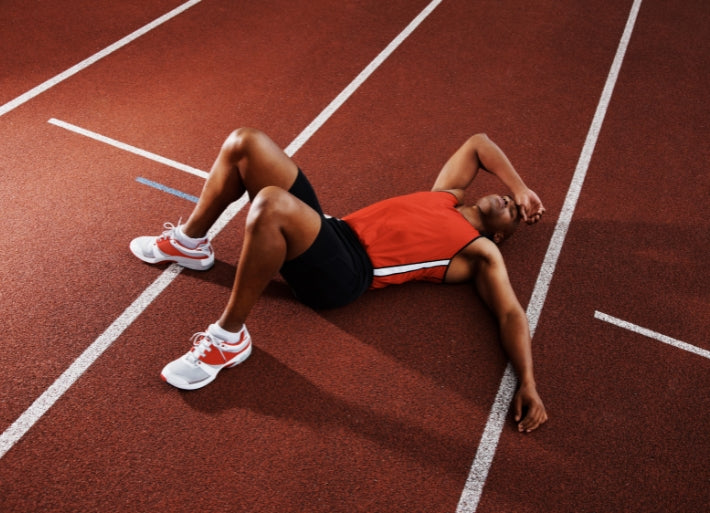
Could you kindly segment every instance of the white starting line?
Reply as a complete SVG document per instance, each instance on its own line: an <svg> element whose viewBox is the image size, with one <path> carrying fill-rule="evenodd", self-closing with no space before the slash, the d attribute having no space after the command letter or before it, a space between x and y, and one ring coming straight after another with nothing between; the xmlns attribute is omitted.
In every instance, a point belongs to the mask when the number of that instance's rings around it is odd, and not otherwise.
<svg viewBox="0 0 710 513"><path fill-rule="evenodd" d="M136 147L83 128L77 126L67 122L53 118L48 120L49 123L80 135L134 154L145 158L205 179L208 177L208 172L201 170Z"/></svg>

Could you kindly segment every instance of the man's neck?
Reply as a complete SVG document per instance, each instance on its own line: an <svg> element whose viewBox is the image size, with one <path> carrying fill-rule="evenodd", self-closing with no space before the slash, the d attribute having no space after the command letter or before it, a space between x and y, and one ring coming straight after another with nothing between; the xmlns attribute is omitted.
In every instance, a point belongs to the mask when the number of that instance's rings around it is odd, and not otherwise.
<svg viewBox="0 0 710 513"><path fill-rule="evenodd" d="M484 228L479 210L476 205L461 205L456 208L468 222L477 230L483 234Z"/></svg>

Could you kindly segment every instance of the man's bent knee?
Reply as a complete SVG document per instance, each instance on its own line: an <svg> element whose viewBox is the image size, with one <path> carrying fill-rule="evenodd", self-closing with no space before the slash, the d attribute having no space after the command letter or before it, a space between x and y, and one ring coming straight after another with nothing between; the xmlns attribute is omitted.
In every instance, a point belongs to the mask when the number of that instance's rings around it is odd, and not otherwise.
<svg viewBox="0 0 710 513"><path fill-rule="evenodd" d="M266 186L259 191L253 199L247 218L247 224L250 225L268 219L272 219L285 214L292 209L295 198L289 193L280 187L274 186Z"/></svg>
<svg viewBox="0 0 710 513"><path fill-rule="evenodd" d="M294 258L302 253L313 243L321 228L321 217L316 211L282 188L275 186L266 186L257 193L248 212L246 230L253 235L258 233L267 234L278 239L280 234L286 242L286 261Z"/></svg>
<svg viewBox="0 0 710 513"><path fill-rule="evenodd" d="M239 128L230 133L222 145L222 151L229 155L231 160L235 161L241 159L248 150L251 141L260 131L250 128L242 127L244 128Z"/></svg>

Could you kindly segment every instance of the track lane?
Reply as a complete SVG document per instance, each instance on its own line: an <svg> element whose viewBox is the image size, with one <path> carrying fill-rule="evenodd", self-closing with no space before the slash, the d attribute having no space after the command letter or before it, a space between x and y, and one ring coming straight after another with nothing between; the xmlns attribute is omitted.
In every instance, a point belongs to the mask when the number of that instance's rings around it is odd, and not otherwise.
<svg viewBox="0 0 710 513"><path fill-rule="evenodd" d="M137 168L168 185L180 182L183 190L199 195L201 181L183 177L141 159L125 160L127 156L46 125L51 113L75 113L61 118L82 119L81 114L104 120L103 113L92 100L105 107L108 100L112 112L124 112L126 117L115 120L120 128L128 130L135 140L137 116L129 111L120 111L110 98L124 97L116 93L128 84L145 82L145 70L130 58L142 45L156 43L149 37L73 78L70 85L57 88L34 100L31 109L24 108L5 115L2 126L9 135L3 139L11 151L3 154L3 164L10 188L3 191L6 219L10 231L20 237L10 260L5 263L3 274L8 290L15 290L17 314L5 317L9 339L20 342L22 333L30 333L39 340L51 340L58 357L42 364L53 366L46 376L58 375L88 339L93 340L130 301L112 293L113 284L105 279L106 265L116 265L110 244L105 247L106 256L85 260L81 243L93 245L93 236L107 227L115 225L110 240L130 240L138 227L133 219L149 205L152 216L140 230L150 231L183 207L183 201L157 198L134 181ZM193 19L177 18L172 26L164 28L168 45L183 37L187 27L212 34L215 20L222 19L225 5ZM182 138L171 153L158 143L148 149L173 157L188 149L192 158L186 162L202 164L191 150L198 146L213 158L227 132L219 132L206 144L204 135L187 146ZM303 47L292 44L302 27L297 26L282 35L280 50L274 41L270 41L271 51L288 54L291 49L302 59L309 59L308 50L315 35L301 36ZM22 411L15 405L24 402L48 385L44 379L32 384L32 390L26 396L17 389L5 398L7 406L3 411L9 421ZM42 281L29 279L24 269L47 269L61 257L65 264L70 249L75 261L70 269ZM22 317L22 312L55 312L59 318L73 318L81 321L58 332L52 322L32 323L33 317ZM52 236L42 237L43 252L34 251L31 266L26 260L26 254L18 249L32 247L35 229L54 225ZM87 310L75 293L89 289L95 297L116 299L116 303L101 302L108 312ZM139 287L133 288L135 277L119 280L134 297L156 277L152 269L139 268L142 273ZM330 13L348 32L371 15L364 9L358 18L346 18L346 13ZM23 363L8 359L8 371L11 380L23 381L26 376ZM127 189L133 201L127 206L117 203L114 191ZM307 99L313 106L326 104L332 97L321 97L314 91ZM147 110L141 114L146 119L165 119L161 104L158 111ZM182 110L174 112L188 131L195 128L193 119L186 119ZM76 282L77 290L67 287L77 269L82 269L80 280L87 279L89 283ZM71 189L79 195L75 199L61 186L78 183L83 187ZM313 74L313 67L304 63L299 72L304 76ZM286 90L273 86L269 94L288 96ZM170 137L184 137L184 132L173 126ZM53 211L41 203L32 202L32 198L42 198L53 206ZM176 65L185 57L177 50L171 64ZM267 75L278 75L279 60ZM104 77L101 86L92 81L98 76ZM262 23L250 29L256 32L264 28ZM47 168L59 169L59 173L47 174ZM117 69L129 70L135 74L117 73ZM63 344L69 344L73 349L63 351ZM294 77L282 83L302 81ZM244 93L231 90L234 98ZM82 101L73 96L81 90ZM274 111L268 118L276 118L279 111ZM260 16L264 12L257 10L251 16ZM251 105L245 104L241 110L249 111ZM129 60L122 60L124 52L129 54ZM109 136L121 131L106 131ZM230 128L234 128L234 120L230 118ZM92 98L90 92L102 93ZM69 247L63 241L73 241ZM281 126L290 122L282 119ZM333 65L335 59L323 66Z"/></svg>
<svg viewBox="0 0 710 513"><path fill-rule="evenodd" d="M172 265L135 300L72 364L12 425L0 438L0 458L16 443L73 384L143 311L179 274L182 269L178 266ZM293 155L391 54L439 4L439 0L430 3L320 114L312 123L307 126L285 150L289 157ZM207 173L159 156L56 119L52 118L49 123L91 139L158 162L205 179ZM246 202L245 196L230 206L211 228L207 235L212 239L240 212ZM195 197L142 178L138 176L137 181L143 184L154 184L160 190L173 192L175 196L197 202Z"/></svg>
<svg viewBox="0 0 710 513"><path fill-rule="evenodd" d="M707 378L710 367L706 359L594 319L596 309L707 350L710 337L708 279L703 263L710 246L708 221L699 208L710 186L702 164L707 153L707 107L700 103L705 80L698 71L708 64L707 38L695 39L708 31L701 21L705 5L694 1L670 12L663 2L644 0L637 24L578 207L536 338L539 346L538 369L549 378L550 411L561 420L548 426L549 437L540 438L530 449L505 431L499 449L504 459L494 465L479 511L499 511L510 507L520 511L556 510L561 511L700 511L708 499L704 426L708 420Z"/></svg>
<svg viewBox="0 0 710 513"><path fill-rule="evenodd" d="M33 474L14 484L25 486L51 475L42 504L51 507L65 493L92 509L105 509L128 500L139 510L187 504L194 494L180 483L201 481L220 486L224 481L210 472L217 466L251 492L239 505L286 510L329 508L352 496L353 508L412 510L425 503L431 510L451 511L469 463L458 452L472 451L478 437L471 434L484 419L504 363L494 343L494 330L466 289L385 291L353 306L352 315L335 311L322 318L294 305L276 283L255 315L262 353L205 394L185 396L168 392L154 378L170 350L182 351L187 337L206 317L217 315L231 282L232 261L241 236L238 225L220 241L225 259L211 276L184 274L175 292L152 306L149 325L135 326L59 405L59 416L43 420L29 444L42 439L57 442L54 449L23 449L35 465ZM370 202L388 189L429 185L431 172L460 140L435 134L437 125L465 138L469 125L451 120L451 112L465 104L460 114L468 119L473 111L491 135L502 134L504 147L518 147L513 158L524 174L542 160L551 167L542 174L553 183L564 178L576 156L576 148L550 155L554 140L583 140L583 123L563 128L562 121L580 120L592 110L594 101L569 88L568 77L590 75L589 61L601 67L614 38L595 40L588 17L575 32L597 43L594 56L573 64L551 81L543 80L572 49L559 47L557 57L520 68L523 57L512 58L514 44L533 40L533 28L508 36L507 44L477 56L492 84L468 89L450 82L458 65L440 77L447 64L417 58L418 51L436 44L453 49L470 35L463 13L469 6L454 2L447 13L457 13L460 28L440 37L450 18L436 16L423 29L430 38L412 40L400 50L419 66L387 66L298 155L333 211L346 211L359 202ZM400 404L385 402L379 410L358 402L369 394L377 397L383 372L409 385L413 370L425 377L414 386L427 398L443 400L447 406L464 405L459 419L444 411L450 422L443 435L436 429L437 414L416 420L417 402L403 390ZM518 271L513 278L523 301L533 288L528 272L542 255L551 227L540 226L506 248L506 255ZM155 149L169 155L193 155L189 162L201 165L214 155L214 148L200 148L199 141L184 147L178 135L161 132L161 125L186 116L184 112L151 119L150 135L162 139ZM338 383L342 368L327 369L327 353L321 356L323 340L350 348L359 386L350 388ZM95 130L120 118L120 130L128 135L137 124L106 109L81 114ZM498 455L536 457L539 438L510 436L518 444L510 453L505 445ZM499 23L474 39L483 41L531 13L504 10ZM582 102L581 113L552 108L540 99L553 93ZM434 320L399 318L394 310L414 305L435 311ZM113 421L78 427L71 412L88 406L95 417ZM205 458L195 433L206 433L226 452ZM353 133L353 117L360 123L370 121L390 136L374 142L372 133ZM222 488L203 502L216 507L234 506L233 491ZM73 467L60 472L41 458L63 455L67 450L75 456ZM426 336L433 329L447 335L434 365ZM560 193L533 171L548 206L561 203ZM413 167L382 177L375 162L394 163L415 162ZM544 11L550 21L543 42L559 41L553 11ZM2 472L4 477L28 468L25 460L13 459ZM492 498L511 505L510 481L503 492L494 485ZM475 304L463 312L442 312L442 307L471 300ZM210 121L218 145L223 125L233 128L233 120ZM278 139L287 142L288 123L274 121ZM357 170L332 185L333 168ZM162 204L154 216L184 210L184 206ZM492 53L502 62L516 62L508 71L494 68ZM425 85L406 98L401 94L414 82ZM280 318L298 317L298 323L273 323L275 314ZM82 490L103 485L103 494L87 494ZM165 219L139 221L148 230ZM510 72L522 73L496 91ZM160 102L147 102L148 112L158 112ZM175 310L195 313L174 320ZM353 321L364 318L375 319L375 326ZM180 124L196 133L200 123ZM96 393L108 383L113 395ZM373 356L377 360L373 373L366 369ZM478 342L469 340L473 329L480 332ZM417 108L407 112L405 104L410 98ZM517 130L508 130L512 119L521 123ZM174 322L167 333L163 321L168 317ZM30 492L24 499L28 504L39 497ZM554 368L543 368L542 374L554 377ZM160 347L143 341L169 340ZM104 474L113 478L99 483L96 476ZM594 30L613 33L613 25ZM542 90L526 87L537 80ZM472 73L463 61L462 74ZM160 441L150 434L162 432ZM331 357L341 354L334 346ZM510 477L510 467L500 470ZM396 437L406 425L405 436ZM509 104L495 99L511 98Z"/></svg>
<svg viewBox="0 0 710 513"><path fill-rule="evenodd" d="M396 424L389 423L381 419L362 417L364 413L351 407L343 411L342 406L335 409L344 413L335 417L341 426L352 432L353 427L348 428L349 424L345 420L349 414L360 418L370 424L374 423L375 427L364 432L360 431L352 443L356 443L361 449L363 459L358 459L355 465L347 464L348 459L340 459L342 467L340 475L349 477L350 487L345 491L358 492L351 494L359 504L380 504L384 501L391 502L393 495L383 496L378 486L373 486L374 481L360 474L363 464L367 461L379 461L372 459L372 455L382 452L382 447L388 447L386 462L388 471L379 464L377 477L372 476L378 483L398 482L396 497L402 508L411 509L417 504L443 501L448 509L456 501L460 488L462 480L469 464L468 458L463 458L459 455L466 455L467 451L455 445L447 449L445 442L438 452L427 452L434 449L428 448L413 452L415 445L422 445L425 438L421 434L413 437L412 432L405 437L403 442L397 442L396 438L390 440L387 434L391 434ZM468 412L461 412L457 415L448 419L449 429L460 430L471 436L469 440L470 446L469 455L473 453L473 448L478 437L472 434L469 421L476 421L482 425L482 420L487 414L487 409L492 400L492 396L497 385L497 379L502 371L503 363L499 350L493 342L495 339L493 327L486 321L477 320L464 325L463 330L459 324L462 313L453 312L454 316L443 323L443 316L438 311L437 316L442 318L433 325L431 321L425 323L416 331L424 335L432 329L436 331L437 325L442 331L450 333L449 351L455 349L454 354L459 353L466 356L453 366L458 369L458 374L448 375L443 370L451 367L452 363L443 359L444 368L436 367L432 368L431 363L427 357L429 350L426 344L426 336L421 340L423 345L413 348L411 344L393 344L389 337L383 338L382 326L391 326L392 322L399 322L399 333L412 333L411 320L392 318L387 321L381 318L380 324L373 326L353 326L352 317L346 316L339 319L337 326L356 332L359 340L367 340L375 345L384 354L394 354L398 360L405 362L408 367L419 369L427 375L434 375L440 384L445 386L447 390L461 390L468 401L474 400L470 403ZM406 146L398 152L393 152L388 148L389 144L381 144L374 147L377 153L368 157L374 161L384 156L385 165L391 160L405 158L401 151L409 151L411 147L419 148L421 163L427 162L413 175L406 177L417 183L424 183L429 184L432 176L431 167L439 167L442 160L440 156L424 155L420 153L426 148L442 146L438 151L450 153L448 146L460 144L460 139L453 143L449 137L438 137L436 143L430 140L428 145L423 144L422 136L425 135L431 138L431 133L414 135L415 142L413 146ZM386 84L391 84L391 73L402 73L395 66L379 80L377 87L369 91L365 87L366 92L364 97L360 97L362 103L356 104L352 111L358 115L368 110L364 105L370 106L376 104L381 110L385 106L396 105L401 111L407 121L429 114L436 109L430 108L413 116L411 112L404 110L406 106L402 98L397 96L398 90L393 90ZM285 505L289 498L299 494L299 484L303 485L301 478L297 478L294 483L288 484L295 476L290 472L286 471L284 466L278 466L270 470L254 461L254 465L247 467L255 470L257 474L269 476L271 482L280 484L281 495L276 499L281 506ZM181 429L172 433L171 439L180 446L194 444L194 434L202 425L208 432L211 425L214 430L214 418L202 416L198 414L196 418L185 418L184 426L191 425L191 429ZM65 480L80 483L91 479L85 473L86 468L97 464L103 468L108 459L101 463L96 460L96 456L90 455L86 461L67 474L62 478L58 478L54 486L59 490L66 484ZM175 304L175 297L165 298L166 304L156 304L156 308L160 307L162 315L155 315L156 325L151 328L156 334L152 337L148 336L146 338L153 339L167 335L160 329L164 329L161 320L170 316L169 312L176 309L186 311L194 310L194 306L190 306L189 302L185 305L188 310ZM440 475L440 465L429 466L423 462L419 464L411 462L408 453L421 457L430 454L448 455L455 465L457 470L450 467L444 467L449 469L444 475ZM374 313L382 310L385 305L392 303L401 292L389 292L379 296L362 305L361 315L372 318ZM283 441L282 446L286 452L288 448L296 454L304 454L297 450L298 444L289 444L287 441L294 427L289 421L287 415L286 422L275 427L276 431L269 431L279 440ZM58 444L65 447L77 434L65 424L70 418L53 417L39 425L49 424L51 432L57 433L62 431L61 424L68 437L67 442ZM203 472L194 473L198 470L206 470L208 466L196 462L191 456L187 461L183 461L180 467L184 476L194 475L195 479ZM424 97L435 98L440 102L442 98L447 98L443 93L450 92L450 86L444 81L437 81L433 89L425 90ZM422 483L429 481L431 485L431 474L432 470L439 470L439 475L436 496L432 497L431 493L423 494ZM268 321L270 318L267 314L266 321L255 320L258 324L265 340L272 340L279 341L279 328L269 337ZM337 195L333 198L333 187L325 187L325 196L328 200L330 205L335 205L335 209L342 208L342 198L348 198L348 195ZM291 383L307 397L313 397L317 403L322 403L323 399L320 394L314 396L307 392L311 387L298 384L299 380L286 379L285 384ZM142 359L148 368L151 361L156 369L165 362L164 350L157 353L153 352L151 357ZM362 150L370 141L366 133L364 138L360 137L360 144L343 145L348 151L355 150L358 156L362 156ZM485 98L493 94L494 87L487 87L483 86L480 90L472 92L468 91L462 97L470 102L471 94L478 94ZM481 340L475 344L473 353L467 344L469 337L465 334L474 330L481 331ZM344 442L338 438L329 438L324 448L324 456L332 453L334 447L341 446ZM394 171L386 180L394 180L398 183L386 185L395 185L393 189L407 186L406 182L400 180L404 176L398 171ZM322 180L329 175L318 170L324 166L305 166L310 175L313 168L314 180ZM458 32L446 40L446 44L453 45L461 44L457 39L465 31L466 27L461 25ZM195 328L196 321L182 320L180 333L188 333ZM254 428L246 432L259 432L264 428L262 415L258 415L254 420ZM111 370L95 367L88 379L95 374L103 379L111 374ZM452 299L450 294L455 293L446 289L435 294L442 294L438 304L443 305ZM479 102L477 110L488 120L493 120L492 112L487 109ZM318 492L326 495L330 492L315 487L323 480L315 480L308 490L315 494ZM130 425L137 422L130 417L136 413L130 410L125 413L124 419L120 424ZM124 494L118 491L122 489L122 484L114 487L106 494L116 499ZM321 466L317 463L319 459L314 453L309 453L316 459L306 460L307 468L313 469ZM301 351L306 351L306 355L318 352L318 347L306 344L301 347ZM472 318L477 319L486 314L479 307L468 313ZM421 68L407 67L405 69L410 76L414 72L417 79L421 76ZM512 91L521 90L524 81L520 79L509 85ZM224 281L216 285L224 298L229 281L225 284ZM454 294L463 294L462 301L468 301L473 298L470 292L463 290ZM306 410L306 419L317 418L318 410ZM145 449L144 442L138 436L133 447ZM513 114L520 105L513 104L506 107L508 113ZM459 130L462 138L470 134L467 127L461 126ZM199 283L191 283L196 290L202 289L209 298L210 292L205 290ZM188 301L195 295L190 293L181 294L177 292L176 297L185 297ZM99 499L95 497L85 497L84 499L89 506ZM373 178L373 173L379 177L377 170L373 168L370 177L370 182L374 184L379 183ZM79 397L83 396L84 390L90 394L94 387L88 387L77 392ZM248 459L243 461L244 467L234 466L234 471L246 470ZM543 75L543 70L526 69L527 73ZM394 102L390 102L388 96L380 97L387 90L393 91L389 94L394 97ZM255 456L262 453L257 445L251 448ZM210 314L205 311L200 311L198 317L202 320ZM337 138L342 134L336 129L327 137L326 142L334 133ZM225 400L219 398L219 391L214 392L218 405ZM376 435L379 441L373 445L368 439ZM406 84L404 77L398 78L395 83ZM127 333L128 340L136 340L136 335ZM106 359L106 365L110 365L111 361L121 360L121 358ZM266 374L278 376L285 373L277 371ZM362 387L368 388L370 381L364 379ZM295 364L290 359L286 368L290 369ZM180 340L185 338L176 332L174 338ZM552 117L563 114L559 111L550 113ZM141 334L147 335L146 326L142 326ZM228 433L220 430L220 437L227 437ZM515 47L511 43L505 50L512 51ZM438 75L431 69L428 76L433 77ZM527 96L527 103L523 105L530 107L531 98ZM178 502L181 497L177 492L173 498ZM531 135L529 132L525 134L517 134L518 138ZM403 136L392 135L397 140L404 140ZM259 489L260 484L254 480L253 487ZM439 24L445 23L447 18L439 18ZM359 389L349 391L349 394L358 394ZM461 8L461 4L455 5L453 12ZM409 56L419 61L416 57L416 53L410 53ZM400 125L398 130L406 132L405 127ZM339 158L340 162L347 163L347 158ZM139 378L147 377L148 373L143 376L142 370L139 374ZM303 161L310 162L311 157L306 156ZM120 473L126 467L122 466L116 470ZM400 482L403 476L407 476L405 483ZM542 114L542 109L538 106L536 112ZM280 435L276 434L285 428L285 433ZM312 441L313 434L311 433L306 436ZM388 117L380 115L379 120L384 120ZM352 450L345 450L346 454L353 454ZM138 401L145 404L147 397ZM326 400L325 407L330 403L332 408L333 403ZM428 35L433 36L435 31L430 30ZM374 376L368 375L368 380L374 380ZM333 461L332 457L325 456L328 461ZM493 27L490 32L495 32L498 27ZM287 455L286 461L292 461L291 457ZM464 90L459 88L458 92L459 96ZM269 438L260 439L262 444ZM215 309L220 307L214 305L209 308ZM431 43L432 39L427 39L426 44ZM355 177L362 182L363 177ZM266 410L267 418L271 410ZM238 447L232 450L236 451L243 448ZM265 494L255 494L260 498ZM384 184L380 183L378 187L382 188ZM238 232L234 238L238 241ZM228 274L228 268L222 271ZM314 345L318 338L310 343ZM283 387L277 387L277 391L283 389ZM68 397L65 401L70 401L73 399ZM349 401L353 401L353 397L348 397ZM486 64L492 69L493 64ZM386 333L391 334L391 327ZM397 134L396 129L390 133ZM234 404L228 400L227 405ZM135 398L135 394L127 394L131 396ZM99 425L93 429L101 429ZM247 410L258 407L255 405ZM407 44L402 50L407 50ZM177 343L181 348L183 343ZM222 304L218 300L214 303ZM140 449L135 453L142 453ZM368 198L369 201L377 198ZM330 122L326 128L331 127ZM339 336L332 337L337 340ZM384 114L384 109L379 111ZM480 357L481 361L475 362ZM178 443L183 439L183 444ZM358 161L354 157L353 162ZM153 349L150 345L147 349ZM288 371L284 375L289 376ZM146 389L143 393L149 393ZM278 396L274 396L274 402ZM234 408L228 405L228 409ZM345 444L346 448L351 446ZM532 137L531 142L536 138ZM570 153L569 158L573 158ZM304 155L299 154L299 158ZM481 358L485 354L489 355ZM481 369L476 369L477 365ZM133 126L129 124L125 126ZM56 421L58 425L54 425Z"/></svg>
<svg viewBox="0 0 710 513"><path fill-rule="evenodd" d="M3 85L3 93L8 95L8 102L0 105L0 116L9 112L83 70L193 6L201 0L188 0L137 30L77 63L73 62L60 73L44 80L45 74L56 68L62 69L62 62L67 62L76 53L88 48L119 30L133 18L123 18L128 14L145 16L151 12L150 7L137 12L131 5L125 10L123 4L98 5L95 1L88 5L82 5L78 2L72 5L71 24L66 23L66 6L55 2L40 2L42 8L26 9L26 5L3 5L5 18L13 20L12 30L2 30L2 47L16 50L4 53L4 57L10 61L4 67L6 75ZM39 35L31 46L16 40L16 36L26 33L31 32ZM104 15L103 23L96 26L86 22L87 18L94 16L97 11ZM40 29L41 25L51 25L44 30ZM56 20L62 20L61 24L56 24ZM35 52L28 53L29 48Z"/></svg>

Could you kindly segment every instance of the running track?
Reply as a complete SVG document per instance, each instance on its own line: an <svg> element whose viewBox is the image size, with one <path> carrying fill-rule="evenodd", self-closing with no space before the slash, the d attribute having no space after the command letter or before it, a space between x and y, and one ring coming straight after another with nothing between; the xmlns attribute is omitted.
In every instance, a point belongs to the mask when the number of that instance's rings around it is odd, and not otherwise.
<svg viewBox="0 0 710 513"><path fill-rule="evenodd" d="M710 278L705 261L710 249L708 142L709 7L701 0L672 4L659 0L539 2L466 0L375 2L254 2L149 0L137 6L101 0L27 3L11 0L2 3L0 82L0 159L3 242L0 275L3 386L0 391L0 512L63 511L455 512L697 512L710 504L710 385ZM522 231L503 248L514 286L531 319L538 384L551 418L537 433L519 436L505 410L509 379L490 316L469 288L408 285L371 294L343 310L315 313L291 300L281 280L274 280L248 322L257 346L251 359L199 392L179 393L158 379L161 367L187 349L189 336L217 318L229 293L246 210L235 207L215 238L218 263L208 274L142 265L127 250L129 240L188 214L219 146L229 130L243 124L265 129L307 171L329 213L336 216L390 195L429 187L445 159L470 134L483 130L500 144L549 209L544 222ZM472 195L499 190L484 179Z"/></svg>

